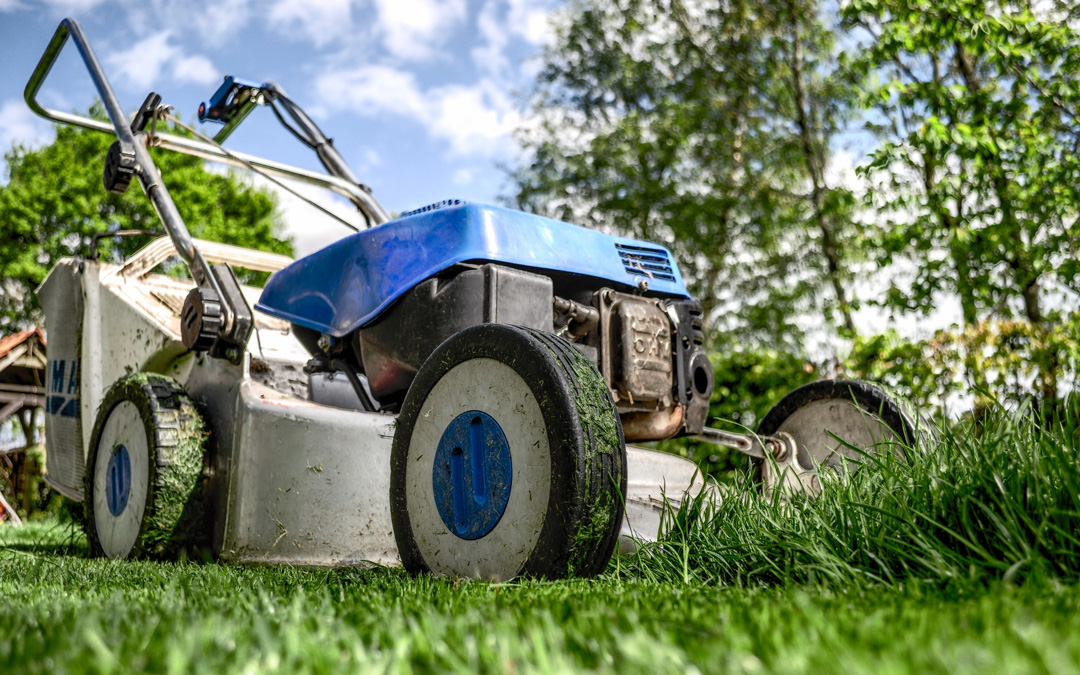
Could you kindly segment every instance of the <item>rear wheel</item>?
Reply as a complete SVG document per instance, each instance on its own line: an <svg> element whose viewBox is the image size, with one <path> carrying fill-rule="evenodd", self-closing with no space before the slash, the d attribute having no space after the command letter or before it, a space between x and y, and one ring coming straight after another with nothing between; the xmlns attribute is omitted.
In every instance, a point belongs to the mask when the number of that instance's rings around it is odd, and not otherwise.
<svg viewBox="0 0 1080 675"><path fill-rule="evenodd" d="M395 436L391 462L391 514L402 561L409 572L503 580L522 575L550 577L591 576L603 570L615 549L622 520L626 479L626 454L619 417L604 381L591 362L570 343L556 336L525 328L488 323L462 331L444 342L422 366L404 401Z"/></svg>
<svg viewBox="0 0 1080 675"><path fill-rule="evenodd" d="M904 407L900 400L887 393L882 387L865 381L838 379L817 381L795 389L778 402L762 420L758 429L759 436L771 436L786 432L794 439L798 452L795 459L803 470L811 470L818 466L850 469L866 463L867 458L889 451L903 458L906 448L914 447L931 433L929 425ZM768 463L758 462L759 475L766 486L771 486L781 479L771 475Z"/></svg>
<svg viewBox="0 0 1080 675"><path fill-rule="evenodd" d="M140 373L118 381L110 388L101 406L92 435L86 487L86 530L92 553L111 558L159 556L204 543L207 532L203 521L200 488L203 471L203 422L193 403L175 381L160 375Z"/></svg>

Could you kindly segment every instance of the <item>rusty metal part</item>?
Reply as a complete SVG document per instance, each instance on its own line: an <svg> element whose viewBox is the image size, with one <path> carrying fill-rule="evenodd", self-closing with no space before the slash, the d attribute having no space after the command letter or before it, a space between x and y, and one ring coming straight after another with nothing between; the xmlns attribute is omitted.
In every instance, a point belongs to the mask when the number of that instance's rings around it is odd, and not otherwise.
<svg viewBox="0 0 1080 675"><path fill-rule="evenodd" d="M690 438L734 449L756 459L762 460L770 457L778 462L797 461L804 465L806 469L812 468L812 461L805 452L800 453L797 445L791 434L781 432L774 436L759 436L755 434L742 434L705 427L700 434L695 434Z"/></svg>
<svg viewBox="0 0 1080 675"><path fill-rule="evenodd" d="M734 449L757 459L764 459L768 450L764 447L763 440L755 436L751 435L734 433L706 427L700 434L692 435L694 439Z"/></svg>
<svg viewBox="0 0 1080 675"><path fill-rule="evenodd" d="M655 302L636 302L625 300L618 303L614 309L619 351L616 386L632 400L661 400L671 395L673 385L671 332L669 320L666 315Z"/></svg>
<svg viewBox="0 0 1080 675"><path fill-rule="evenodd" d="M568 335L579 339L586 336L598 325L600 318L598 310L593 307L560 297L556 296L553 299L553 309L556 316L556 326L564 322L558 320L563 318Z"/></svg>
<svg viewBox="0 0 1080 675"><path fill-rule="evenodd" d="M692 438L735 449L760 461L762 480L766 494L771 498L777 495L787 498L797 493L804 493L813 498L822 492L818 469L814 460L807 451L799 446L791 434L781 431L772 436L760 436L753 434L741 434L707 428Z"/></svg>
<svg viewBox="0 0 1080 675"><path fill-rule="evenodd" d="M673 349L671 341L671 325L661 300L654 298L644 298L617 292L611 289L603 289L598 295L600 350L599 367L610 388L621 413L671 410L678 402L674 397Z"/></svg>
<svg viewBox="0 0 1080 675"><path fill-rule="evenodd" d="M629 441L642 440L659 440L669 438L677 434L682 426L684 411L682 405L677 405L670 409L653 412L634 412L621 415L621 419L625 438Z"/></svg>
<svg viewBox="0 0 1080 675"><path fill-rule="evenodd" d="M789 498L797 494L803 494L815 499L821 492L821 485L818 468L814 460L806 450L800 448L791 434L782 431L767 439L774 445L771 457L762 462L761 474L766 496L770 498Z"/></svg>

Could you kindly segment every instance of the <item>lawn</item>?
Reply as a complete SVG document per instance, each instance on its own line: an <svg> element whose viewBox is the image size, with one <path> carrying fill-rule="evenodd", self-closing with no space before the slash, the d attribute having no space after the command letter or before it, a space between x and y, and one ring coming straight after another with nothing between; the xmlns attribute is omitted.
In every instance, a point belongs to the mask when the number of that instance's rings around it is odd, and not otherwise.
<svg viewBox="0 0 1080 675"><path fill-rule="evenodd" d="M1000 417L980 435L953 434L931 453L835 483L820 500L771 505L761 499L731 500L715 511L695 504L673 517L667 542L636 557L616 559L598 580L526 581L498 584L410 577L398 569L307 570L284 567L228 566L212 563L87 560L85 543L72 525L53 520L0 528L0 668L19 673L151 671L156 672L560 672L586 670L622 672L1080 672L1080 588L1077 584L1078 481L1076 424L1045 432L1023 417Z"/></svg>

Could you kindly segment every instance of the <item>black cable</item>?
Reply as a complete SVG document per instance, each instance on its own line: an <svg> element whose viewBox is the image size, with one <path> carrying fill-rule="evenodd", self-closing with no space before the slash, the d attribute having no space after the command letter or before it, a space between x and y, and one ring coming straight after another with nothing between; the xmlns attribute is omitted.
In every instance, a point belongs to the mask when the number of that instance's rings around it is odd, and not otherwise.
<svg viewBox="0 0 1080 675"><path fill-rule="evenodd" d="M362 231L357 227L321 205L308 198L252 163L239 157L215 141L170 114L166 118L179 127L189 132L199 139L219 149L227 156L286 191L328 216L356 232ZM365 218L366 223L370 226L370 221L362 209L358 209Z"/></svg>
<svg viewBox="0 0 1080 675"><path fill-rule="evenodd" d="M319 146L332 143L312 120L286 95L272 86L263 89L267 94L267 102L278 121L301 142L318 153ZM300 123L299 115L302 114L312 128L312 134L316 133L326 140L321 144L317 138L311 138L288 122L278 109L276 104L279 99L289 115L295 122ZM358 209L364 219L366 228L372 227L371 217L362 209ZM371 192L366 186L360 184L361 188Z"/></svg>
<svg viewBox="0 0 1080 675"><path fill-rule="evenodd" d="M316 143L308 138L299 130L295 128L287 121L277 108L272 98L269 103L270 108L279 122L301 142L313 150L317 149Z"/></svg>
<svg viewBox="0 0 1080 675"><path fill-rule="evenodd" d="M293 101L286 95L274 88L274 99L279 99L285 107L287 112L297 124L305 125L310 125L313 131L324 138L327 138L322 131L308 115ZM312 142L317 144L317 139ZM301 117L305 118L303 121Z"/></svg>
<svg viewBox="0 0 1080 675"><path fill-rule="evenodd" d="M350 382L365 410L369 412L374 412L380 410L375 401L364 387L352 365L346 361L339 359L331 359L329 364L332 369L344 372L347 378Z"/></svg>

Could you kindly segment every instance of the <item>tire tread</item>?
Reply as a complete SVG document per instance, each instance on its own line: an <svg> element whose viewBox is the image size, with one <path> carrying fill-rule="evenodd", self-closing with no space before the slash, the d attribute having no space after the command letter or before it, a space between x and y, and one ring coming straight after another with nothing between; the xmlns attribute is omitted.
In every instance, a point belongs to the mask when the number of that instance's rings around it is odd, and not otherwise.
<svg viewBox="0 0 1080 675"><path fill-rule="evenodd" d="M152 459L147 500L140 531L129 557L171 557L181 550L203 546L208 538L203 516L202 489L206 432L198 409L179 383L163 375L138 373L118 381L110 388L100 406L91 441L91 455L84 481L87 537L94 555L104 555L97 538L93 512L92 484L99 439L107 414L122 401L130 401L137 407L148 430L149 451Z"/></svg>
<svg viewBox="0 0 1080 675"><path fill-rule="evenodd" d="M616 547L623 517L626 471L625 442L616 406L605 383L590 360L570 342L556 335L529 328L522 328L551 352L574 391L586 447L583 459L586 463L584 470L587 490L575 514L579 534L570 553L568 568L570 574L585 577L595 576L605 569ZM605 416L617 432L616 448L604 448L604 440L600 422ZM583 378L578 375L584 372L595 373L596 378Z"/></svg>

